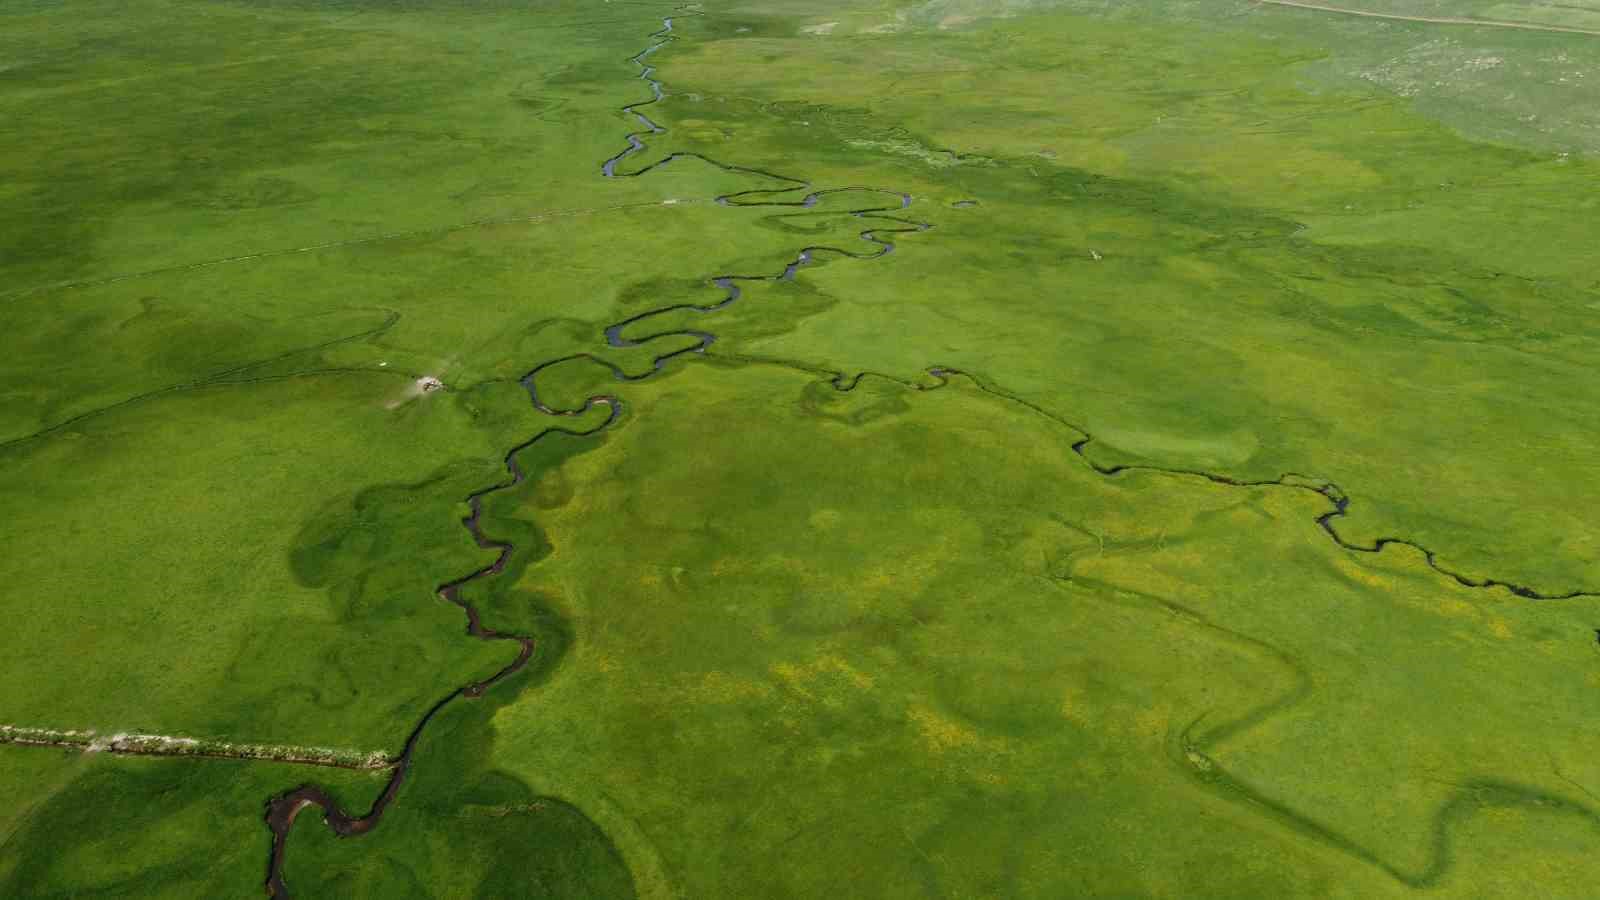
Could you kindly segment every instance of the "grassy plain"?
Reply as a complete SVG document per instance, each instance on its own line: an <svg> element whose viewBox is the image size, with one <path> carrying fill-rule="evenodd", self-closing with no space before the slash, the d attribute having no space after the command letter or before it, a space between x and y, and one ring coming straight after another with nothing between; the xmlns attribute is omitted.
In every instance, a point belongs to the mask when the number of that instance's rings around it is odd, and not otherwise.
<svg viewBox="0 0 1600 900"><path fill-rule="evenodd" d="M594 437L548 434L515 456L529 482L484 500L484 533L517 544L504 575L463 589L491 627L537 637L530 669L434 722L382 827L338 840L307 812L290 838L286 877L298 896L1451 896L1588 896L1600 842L1592 598L1540 603L1454 584L1406 547L1357 555L1318 530L1328 500L1302 486L1241 487L1170 471L1098 475L1088 458L1243 479L1333 479L1356 503L1336 527L1350 543L1400 535L1436 550L1440 566L1554 593L1600 585L1592 507L1597 285L1582 252L1597 237L1581 116L1549 131L1512 121L1499 100L1463 119L1460 85L1417 93L1360 73L1383 48L1413 47L1422 28L1239 5L826 2L707 3L652 60L669 92L648 114L666 127L623 171L684 151L814 181L911 193L910 209L850 217L890 194L840 193L802 210L715 205L716 194L774 184L685 157L636 179L598 176L635 123L616 108L649 95L629 58L674 6L647 4L180 2L26 5L0 13L0 111L27 133L0 153L16 179L0 205L0 578L16 623L1 639L0 723L393 751L431 701L507 662L508 646L472 642L434 587L492 560L459 525L466 494L503 478L502 454L539 432L597 423L535 415L516 379L543 361L584 354L539 376L539 398L565 409L600 391L621 395L618 424ZM268 844L261 803L309 778L362 811L378 791L376 775L232 761L122 759L1 746L0 893L246 896L259 890ZM773 275L804 246L871 252L857 230L934 224L871 263L820 250L794 281L751 283L726 311L670 311L629 326L642 348L605 348L605 326L653 309L718 301L713 275ZM1571 36L1495 35L1540 104L1569 96L1539 80L1600 46ZM718 343L645 382L618 385L690 340L679 329L715 331ZM439 375L447 390L417 395L419 376Z"/></svg>
<svg viewBox="0 0 1600 900"><path fill-rule="evenodd" d="M1519 581L1551 594L1599 583L1597 532L1585 514L1595 481L1582 437L1596 429L1587 361L1595 351L1594 306L1600 299L1583 250L1595 242L1590 160L1472 142L1382 94L1310 94L1291 86L1316 47L1254 40L1239 31L1038 15L942 29L809 35L792 19L790 37L699 40L662 59L662 74L680 88L669 109L696 126L669 135L688 147L775 164L795 145L815 146L830 179L897 184L937 204L974 197L980 206L939 215L939 257L859 292L848 267L818 271L813 286L843 306L781 335L720 346L840 369L912 373L935 362L983 373L1101 434L1100 454L1267 479L1292 470L1336 481L1355 497L1354 515L1341 526L1354 540L1406 534L1425 543L1458 571ZM717 96L717 78L739 83L739 96ZM1173 71L1202 88L1173 88Z"/></svg>

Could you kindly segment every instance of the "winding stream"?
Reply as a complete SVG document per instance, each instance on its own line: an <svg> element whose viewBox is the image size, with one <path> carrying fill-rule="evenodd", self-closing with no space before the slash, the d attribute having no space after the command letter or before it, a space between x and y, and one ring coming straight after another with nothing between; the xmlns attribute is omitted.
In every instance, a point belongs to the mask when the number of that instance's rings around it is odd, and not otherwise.
<svg viewBox="0 0 1600 900"><path fill-rule="evenodd" d="M457 687L429 708L410 731L384 789L366 813L357 815L344 810L324 788L308 783L268 801L266 819L273 837L265 887L271 897L288 897L289 889L284 877L286 843L296 818L309 807L321 807L325 823L339 836L357 836L375 829L400 792L421 736L440 711L457 700L476 698L528 665L535 649L533 637L484 627L478 610L461 595L468 584L502 575L517 547L487 535L482 528L483 498L519 486L527 477L516 461L516 455L549 434L591 435L610 427L622 414L622 400L609 393L590 397L575 409L553 408L540 399L537 382L542 372L563 363L582 359L605 367L621 382L650 378L673 358L706 351L717 339L712 332L694 329L665 330L630 336L630 331L653 317L679 312L714 313L740 300L743 282L791 280L821 252L864 261L890 254L896 245L886 236L928 230L930 224L891 215L913 203L910 194L862 186L812 191L808 181L753 168L724 163L699 154L675 153L634 170L619 170L624 162L648 148L642 138L667 131L640 110L663 100L665 92L646 59L675 39L670 16L649 46L631 58L651 92L649 99L621 108L644 128L626 135L627 147L599 165L606 178L637 178L678 160L693 159L731 173L769 180L783 186L734 192L715 198L720 205L811 208L828 195L852 193L881 197L877 204L849 210L850 216L878 222L857 233L872 249L858 252L825 245L804 246L780 273L765 275L718 275L708 280L723 296L706 304L679 303L655 308L614 323L602 331L607 348L634 348L662 337L689 337L692 344L654 357L649 371L634 376L596 353L580 352L540 362L519 379L537 412L570 419L605 406L605 421L586 430L549 427L505 453L506 479L467 496L469 515L461 521L479 547L497 552L493 563L438 586L439 598L461 608L467 619L467 635L480 640L513 642L519 648L515 659L488 678ZM968 377L982 391L1023 405L1082 434L1070 447L1095 473L1109 477L1136 470L1191 476L1234 487L1283 487L1315 492L1333 506L1315 521L1340 548L1374 554L1393 544L1415 548L1435 571L1468 588L1503 589L1526 599L1554 600L1600 595L1591 589L1552 594L1493 578L1475 579L1441 565L1433 551L1409 539L1384 537L1364 545L1341 538L1332 521L1349 514L1350 498L1333 482L1289 473L1269 481L1248 481L1210 472L1145 465L1104 465L1093 460L1085 450L1095 438L1085 429L1051 413L1036 404L952 368L936 367L927 370L942 386L953 374ZM838 372L831 381L838 390L852 390L868 372L849 377Z"/></svg>
<svg viewBox="0 0 1600 900"><path fill-rule="evenodd" d="M593 353L581 352L541 362L519 379L535 409L546 415L574 418L602 406L609 411L603 422L585 431L551 427L509 450L503 458L508 478L466 497L470 514L461 521L479 547L497 552L493 563L440 585L435 592L443 600L461 608L467 618L467 635L480 640L513 642L518 646L517 658L486 679L459 686L433 704L410 730L384 789L365 814L351 814L323 787L308 783L268 800L265 820L273 836L265 887L269 896L281 898L291 895L284 874L287 839L298 816L311 806L321 808L325 824L340 837L355 837L375 829L403 786L422 734L443 709L459 699L474 699L528 665L536 647L532 636L498 631L483 625L479 611L461 594L466 585L502 574L517 548L511 543L488 536L482 529L482 503L487 496L519 486L527 476L515 460L518 454L549 434L591 435L617 422L623 408L620 398L609 394L591 396L577 409L554 409L538 397L538 375L555 365L581 359L603 365L620 381L637 381L654 375L672 358L705 351L717 338L703 330L667 330L631 338L624 332L649 318L680 311L711 313L735 303L742 295L740 282L793 280L799 270L824 252L854 259L875 259L893 251L895 244L883 235L927 230L931 225L887 214L911 206L911 195L879 188L851 187L812 191L809 181L721 162L699 154L676 153L633 171L617 171L620 163L647 148L641 137L667 131L638 110L666 96L646 58L673 40L673 18L669 16L649 47L630 58L651 90L651 99L622 107L647 129L626 135L627 148L600 164L604 178L638 177L680 159L694 159L725 171L781 182L783 187L747 190L716 197L720 206L811 207L831 194L859 193L890 198L889 205L874 205L848 210L851 216L885 222L857 233L872 249L862 252L822 245L804 246L780 273L769 275L719 275L709 280L724 296L709 304L673 304L646 311L610 325L602 333L610 348L632 348L661 337L686 336L695 339L691 345L654 357L649 372L631 376L618 365Z"/></svg>
<svg viewBox="0 0 1600 900"><path fill-rule="evenodd" d="M1123 473L1139 471L1200 478L1216 484L1237 487L1283 487L1317 494L1329 502L1331 509L1315 518L1316 523L1335 544L1348 551L1375 554L1390 546L1408 547L1418 552L1431 569L1464 587L1478 589L1503 589L1521 598L1540 601L1556 601L1600 596L1600 588L1582 588L1556 593L1543 592L1527 586L1494 578L1475 578L1443 565L1433 550L1409 538L1381 537L1366 545L1346 539L1334 527L1333 520L1348 516L1352 500L1343 489L1331 481L1290 472L1273 479L1247 480L1202 470L1144 464L1105 464L1095 461L1086 450L1097 439L1085 426L1065 419L1028 400L990 384L972 373L949 367L931 367L926 372L944 384L952 374L965 377L983 392L1023 406L1082 435L1070 447L1088 467L1102 476L1113 477Z"/></svg>

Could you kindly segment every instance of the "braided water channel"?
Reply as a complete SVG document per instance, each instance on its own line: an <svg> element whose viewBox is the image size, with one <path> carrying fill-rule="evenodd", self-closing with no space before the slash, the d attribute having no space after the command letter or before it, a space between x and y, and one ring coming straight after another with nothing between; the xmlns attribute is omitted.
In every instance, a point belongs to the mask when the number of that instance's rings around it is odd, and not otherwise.
<svg viewBox="0 0 1600 900"><path fill-rule="evenodd" d="M649 46L631 58L651 92L650 99L621 108L646 128L626 135L627 148L601 163L601 174L608 178L636 178L677 160L693 159L728 172L780 182L782 187L749 190L717 196L720 206L811 208L827 195L856 193L873 198L873 204L849 210L851 217L877 221L857 234L873 248L861 252L821 245L802 247L780 273L768 275L718 275L708 280L723 296L708 304L670 304L638 314L604 328L603 338L610 348L631 348L662 337L691 337L694 343L653 358L651 368L642 375L630 375L611 361L585 351L540 362L519 379L535 409L545 415L573 418L604 406L608 413L601 423L584 431L551 426L509 450L503 457L507 478L466 497L470 514L461 521L479 547L497 552L494 562L436 587L438 597L462 609L467 619L467 635L480 640L512 642L519 647L515 659L489 677L457 687L434 703L410 730L381 793L364 814L347 812L327 790L311 782L268 800L265 820L273 836L265 887L269 896L282 898L291 895L284 873L288 837L298 816L309 807L320 807L325 824L340 837L354 837L374 830L397 797L411 767L420 738L442 709L461 699L474 699L526 667L536 650L533 636L486 628L477 609L462 595L468 585L502 574L517 548L511 543L491 537L482 529L482 507L485 497L520 486L527 476L516 460L518 454L550 434L582 436L598 433L619 420L623 402L612 394L592 395L577 409L554 409L540 399L536 385L540 374L551 367L576 360L588 360L607 368L620 381L636 381L653 376L672 358L703 352L717 339L711 332L700 330L668 330L630 339L623 332L650 317L684 311L711 313L731 305L742 297L741 282L788 281L821 252L864 261L892 253L895 245L886 235L923 231L933 226L889 214L912 205L910 194L879 188L857 186L814 191L806 180L721 162L699 154L676 153L632 171L619 171L619 164L647 148L641 137L667 131L639 110L663 99L666 93L645 59L675 39L672 16L667 18Z"/></svg>

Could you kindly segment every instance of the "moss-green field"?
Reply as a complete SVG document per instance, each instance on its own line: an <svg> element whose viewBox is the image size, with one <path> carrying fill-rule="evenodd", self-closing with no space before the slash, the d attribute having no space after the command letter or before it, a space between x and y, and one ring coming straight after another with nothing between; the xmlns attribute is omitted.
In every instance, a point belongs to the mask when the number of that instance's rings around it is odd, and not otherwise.
<svg viewBox="0 0 1600 900"><path fill-rule="evenodd" d="M1262 3L1053 0L519 0L18 0L0 12L0 425L0 668L0 897L309 897L1449 897L1592 897L1600 875L1600 496L1600 274L1600 35L1600 5L1387 0L1320 10Z"/></svg>

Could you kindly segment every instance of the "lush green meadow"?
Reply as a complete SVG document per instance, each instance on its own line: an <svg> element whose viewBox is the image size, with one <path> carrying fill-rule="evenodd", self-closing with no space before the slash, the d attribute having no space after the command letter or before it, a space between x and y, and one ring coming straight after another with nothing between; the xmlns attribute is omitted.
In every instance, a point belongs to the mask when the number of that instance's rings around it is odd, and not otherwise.
<svg viewBox="0 0 1600 900"><path fill-rule="evenodd" d="M940 216L939 259L860 293L844 290L855 274L840 266L817 273L815 285L848 307L738 351L906 374L934 362L979 371L1099 434L1103 453L1263 479L1294 470L1337 481L1356 498L1351 536L1413 535L1463 571L1518 580L1550 592L1600 582L1587 492L1597 487L1584 436L1593 432L1594 380L1585 374L1595 346L1595 282L1582 249L1593 241L1593 162L1471 142L1383 97L1304 94L1288 85L1312 49L1193 29L1171 36L1156 28L1063 17L1054 31L1036 18L1006 20L973 34L860 34L836 41L767 41L786 53L749 53L746 71L716 42L701 42L664 64L664 74L690 91L736 70L744 101L685 103L700 118L741 118L736 140L769 165L804 134L827 147L889 146L838 176L842 181L907 170L899 182L939 200L973 197L982 205ZM801 72L816 72L836 106L785 108L781 99ZM1191 60L1188 77L1205 90L1163 90L1174 66ZM923 161L908 148L957 147L971 158ZM1009 63L997 77L984 66L996 57ZM850 65L878 70L870 81Z"/></svg>
<svg viewBox="0 0 1600 900"><path fill-rule="evenodd" d="M436 592L514 546L501 569L460 588L487 628L534 639L529 665L429 720L380 828L340 839L308 808L288 836L284 877L297 896L576 897L1463 897L1590 896L1600 868L1600 654L1597 403L1596 148L1580 72L1600 37L1361 18L1254 4L850 0L660 3L141 0L128 4L36 2L0 9L0 116L18 124L0 194L0 575L13 625L0 634L0 725L395 755L435 702L513 662L516 644L469 639L465 615ZM267 800L314 781L359 815L380 795L388 771L0 744L0 892L8 896L255 896L268 872ZM1429 3L1373 3L1373 12L1577 23L1581 8ZM665 129L601 176L642 123L619 108L652 96L634 61L669 15L672 37L649 58L666 96L638 110Z"/></svg>

